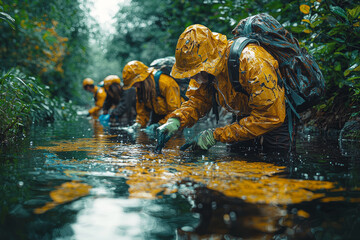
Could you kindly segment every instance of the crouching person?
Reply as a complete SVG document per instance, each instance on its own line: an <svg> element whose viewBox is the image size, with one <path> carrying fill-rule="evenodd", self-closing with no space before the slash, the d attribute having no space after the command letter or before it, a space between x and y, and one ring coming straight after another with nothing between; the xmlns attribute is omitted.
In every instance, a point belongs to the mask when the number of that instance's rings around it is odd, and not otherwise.
<svg viewBox="0 0 360 240"><path fill-rule="evenodd" d="M158 128L159 135L166 139L170 138L178 129L192 126L202 117L211 110L213 104L212 99L215 90L217 102L223 107L237 116L237 120L233 123L219 128L206 130L184 145L181 149L189 148L207 150L218 142L229 143L236 143L250 141L262 137L263 148L267 148L271 151L289 151L292 144L287 121L285 102L284 88L278 84L278 77L276 72L278 68L278 62L261 46L250 43L244 49L239 59L240 63L238 80L245 91L241 92L234 90L229 78L228 61L230 49L234 41L229 41L225 35L213 32L205 26L199 25L192 25L187 28L178 39L175 55L176 61L171 73L174 78L194 78L199 86L190 86L187 92L189 100L168 116L167 122Z"/></svg>
<svg viewBox="0 0 360 240"><path fill-rule="evenodd" d="M180 90L176 81L171 77L165 74L161 74L153 68L149 68L143 63L139 61L131 61L125 65L122 74L124 82L124 89L129 89L132 87L136 87L136 109L137 113L136 117L136 121L132 128L135 129L143 128L147 126L147 133L155 133L156 128L167 121L170 113L179 108L181 104Z"/></svg>
<svg viewBox="0 0 360 240"><path fill-rule="evenodd" d="M121 85L121 79L116 75L108 75L104 80L104 88L106 92L107 96L104 103L103 108L103 114L108 117L111 123L115 123L123 125L130 125L134 122L136 115L136 93L135 89L131 88L125 90Z"/></svg>
<svg viewBox="0 0 360 240"><path fill-rule="evenodd" d="M96 119L97 118L99 117L100 110L102 109L104 102L106 98L106 93L103 87L99 85L94 85L94 80L90 78L85 78L83 81L83 89L93 94L94 98L95 106L88 110L89 115Z"/></svg>

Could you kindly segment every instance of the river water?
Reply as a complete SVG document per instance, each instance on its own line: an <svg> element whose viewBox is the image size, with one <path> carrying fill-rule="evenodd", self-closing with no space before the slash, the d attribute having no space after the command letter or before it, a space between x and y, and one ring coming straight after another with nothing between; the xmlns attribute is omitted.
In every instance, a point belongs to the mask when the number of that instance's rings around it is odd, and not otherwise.
<svg viewBox="0 0 360 240"><path fill-rule="evenodd" d="M297 154L287 157L261 154L248 151L231 152L226 144L218 144L206 152L180 152L179 146L201 129L209 126L205 121L170 140L160 155L152 153L156 142L141 131L134 135L118 128L104 128L97 122L81 117L75 122L60 122L32 127L29 136L16 146L2 151L0 158L0 239L193 239L357 239L360 234L360 160L359 142L342 142L340 149L336 133L325 136L308 130L299 132L297 139Z"/></svg>

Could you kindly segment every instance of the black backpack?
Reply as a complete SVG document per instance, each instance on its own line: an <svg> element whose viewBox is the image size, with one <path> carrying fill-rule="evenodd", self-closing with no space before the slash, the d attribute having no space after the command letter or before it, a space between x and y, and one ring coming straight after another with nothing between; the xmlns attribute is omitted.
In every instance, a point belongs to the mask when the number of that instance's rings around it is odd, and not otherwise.
<svg viewBox="0 0 360 240"><path fill-rule="evenodd" d="M318 103L325 90L325 81L319 67L311 55L305 49L300 47L297 39L293 37L291 33L286 30L276 19L269 15L262 13L241 20L232 32L234 36L234 42L231 47L228 62L228 68L230 80L235 90L248 95L239 82L239 58L241 53L248 43L255 43L261 46L271 54L279 62L279 68L282 78L279 77L278 83L284 85L286 94L288 100L288 104L295 114L299 117L299 113Z"/></svg>
<svg viewBox="0 0 360 240"><path fill-rule="evenodd" d="M177 83L179 85L180 91L180 95L186 102L189 98L186 95L186 93L190 80L189 78L185 78L179 79L174 78L167 74L165 75L167 75L174 79ZM155 85L157 96L161 96L159 84L159 79L161 74L166 74L161 71L159 69L154 75Z"/></svg>

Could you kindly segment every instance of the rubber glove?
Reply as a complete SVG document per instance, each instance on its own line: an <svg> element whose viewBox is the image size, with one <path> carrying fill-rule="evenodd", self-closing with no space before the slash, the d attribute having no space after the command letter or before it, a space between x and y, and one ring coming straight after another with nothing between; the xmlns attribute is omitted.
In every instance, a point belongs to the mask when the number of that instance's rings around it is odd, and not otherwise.
<svg viewBox="0 0 360 240"><path fill-rule="evenodd" d="M106 127L109 126L110 116L110 114L103 114L99 116L99 121L102 125Z"/></svg>
<svg viewBox="0 0 360 240"><path fill-rule="evenodd" d="M133 125L127 127L121 128L122 130L126 131L130 134L134 134L141 126L142 125L138 123L134 123Z"/></svg>
<svg viewBox="0 0 360 240"><path fill-rule="evenodd" d="M157 128L159 135L161 135L165 134L166 137L171 137L180 127L180 120L176 118L169 118L166 123Z"/></svg>
<svg viewBox="0 0 360 240"><path fill-rule="evenodd" d="M147 127L146 126L145 132L149 135L151 135L156 136L157 130L157 129L160 125L159 123L156 123L152 124Z"/></svg>
<svg viewBox="0 0 360 240"><path fill-rule="evenodd" d="M160 153L166 142L171 138L180 127L180 120L176 118L169 118L166 123L157 128L157 140L158 138L156 149L155 147L155 152L158 153Z"/></svg>
<svg viewBox="0 0 360 240"><path fill-rule="evenodd" d="M189 147L192 147L193 151L194 150L198 149L207 150L216 144L217 141L214 139L213 132L215 131L211 130L207 130L200 132L196 137L191 140L187 142L182 146L181 146L180 150L184 151L185 150Z"/></svg>
<svg viewBox="0 0 360 240"><path fill-rule="evenodd" d="M136 122L137 123L135 123L128 128L130 128L134 130L135 131L141 128L141 124Z"/></svg>

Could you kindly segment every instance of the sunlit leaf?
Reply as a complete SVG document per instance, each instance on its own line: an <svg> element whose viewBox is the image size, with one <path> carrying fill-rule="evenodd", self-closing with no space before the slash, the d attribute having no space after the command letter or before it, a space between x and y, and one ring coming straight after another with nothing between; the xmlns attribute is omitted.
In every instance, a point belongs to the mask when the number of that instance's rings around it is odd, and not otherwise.
<svg viewBox="0 0 360 240"><path fill-rule="evenodd" d="M359 63L356 63L344 71L344 76L348 76L352 71L360 71L360 68Z"/></svg>
<svg viewBox="0 0 360 240"><path fill-rule="evenodd" d="M355 19L359 17L360 13L360 5L357 5L356 7L350 10L348 10L349 15L353 18Z"/></svg>
<svg viewBox="0 0 360 240"><path fill-rule="evenodd" d="M4 12L0 12L0 19L2 19L6 21L13 29L15 29L14 25L15 21L15 19L14 19L8 14Z"/></svg>

